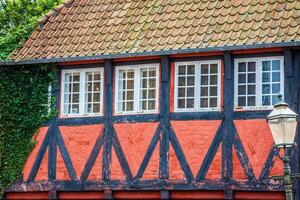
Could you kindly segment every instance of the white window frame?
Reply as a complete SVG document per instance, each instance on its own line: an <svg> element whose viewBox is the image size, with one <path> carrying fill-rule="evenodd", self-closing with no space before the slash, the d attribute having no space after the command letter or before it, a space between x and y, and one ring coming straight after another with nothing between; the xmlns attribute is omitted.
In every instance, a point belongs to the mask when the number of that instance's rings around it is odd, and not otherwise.
<svg viewBox="0 0 300 200"><path fill-rule="evenodd" d="M252 57L248 58L236 59L234 61L234 110L238 111L239 110L266 110L273 109L273 105L267 106L263 106L262 103L262 62L265 61L279 60L280 62L280 95L281 93L284 97L284 57L282 56L274 56L270 57L258 57L254 58ZM255 102L256 106L243 106L245 107L238 106L238 63L240 62L256 62L256 72L255 70L256 78L256 88L255 98L256 96Z"/></svg>
<svg viewBox="0 0 300 200"><path fill-rule="evenodd" d="M62 70L61 83L62 90L61 95L61 105L60 116L63 117L80 117L99 116L103 116L103 103L104 83L104 72L103 67L100 67L96 68L90 68L70 69L64 69ZM100 72L100 100L100 113L85 113L85 90L86 72L96 72L94 71ZM64 103L65 83L65 75L68 73L80 73L80 78L79 99L79 113L77 114L65 114L64 111L64 107L65 101Z"/></svg>
<svg viewBox="0 0 300 200"><path fill-rule="evenodd" d="M124 115L143 114L158 113L159 101L159 91L160 87L159 83L160 77L160 70L158 62L157 64L148 64L121 66L116 66L115 81L114 80L115 86L114 111L115 115ZM155 103L155 110L140 110L140 88L141 90L140 83L141 78L140 73L142 68L148 68L146 67L151 67L156 69L156 87L155 96L156 94ZM118 81L118 77L120 70L124 70L125 69L130 69L134 70L134 107L133 111L122 111L118 110L119 88Z"/></svg>
<svg viewBox="0 0 300 200"><path fill-rule="evenodd" d="M182 62L176 62L175 64L174 85L174 112L199 112L216 111L220 111L221 109L221 60L208 60L204 61L200 61ZM201 72L200 72L202 63L203 64L217 64L217 107L215 108L200 108L200 87L201 85L200 80ZM179 65L195 65L195 83L194 102L194 108L178 108L178 71Z"/></svg>

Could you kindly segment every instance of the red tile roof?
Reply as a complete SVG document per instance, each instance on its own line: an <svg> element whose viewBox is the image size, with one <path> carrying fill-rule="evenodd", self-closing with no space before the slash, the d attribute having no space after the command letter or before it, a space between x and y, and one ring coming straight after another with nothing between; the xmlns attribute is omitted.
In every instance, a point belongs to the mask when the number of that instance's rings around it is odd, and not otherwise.
<svg viewBox="0 0 300 200"><path fill-rule="evenodd" d="M41 27L35 30L22 49L14 51L9 59L16 61L51 59L81 59L108 58L152 54L158 55L167 53L188 52L220 50L257 47L286 46L300 45L300 0L294 0L177 0L73 0L68 0L64 5L60 6L40 20Z"/></svg>

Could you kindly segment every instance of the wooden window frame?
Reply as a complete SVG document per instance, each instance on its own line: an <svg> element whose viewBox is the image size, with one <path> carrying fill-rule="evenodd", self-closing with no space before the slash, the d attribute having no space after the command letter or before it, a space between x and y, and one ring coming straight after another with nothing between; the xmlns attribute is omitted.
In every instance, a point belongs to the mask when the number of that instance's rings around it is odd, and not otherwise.
<svg viewBox="0 0 300 200"><path fill-rule="evenodd" d="M104 71L103 67L99 67L97 68L92 68L72 69L62 69L61 83L62 89L61 96L60 101L61 99L60 112L60 116L63 117L82 117L99 116L103 116L103 108L104 80ZM77 114L65 114L64 111L64 104L65 104L64 100L65 88L65 77L67 73L78 73L80 74L79 97L79 113ZM86 92L85 88L86 78L86 73L88 72L100 72L100 113L86 113L85 110L85 103L86 105L85 96Z"/></svg>
<svg viewBox="0 0 300 200"><path fill-rule="evenodd" d="M134 65L116 66L115 80L115 84L114 113L116 115L125 115L144 114L149 114L158 113L159 105L159 92L160 84L159 86L160 78L160 68L158 63L154 63L156 64L142 64ZM141 82L141 77L140 73L143 68L154 68L156 69L156 73L155 102L155 109L153 110L144 110L140 109L140 102L141 96L140 98L141 85L140 80ZM124 70L125 69L129 69L134 70L134 96L133 111L123 111L119 110L118 104L119 102L119 86L118 81L119 81L118 77L120 70Z"/></svg>
<svg viewBox="0 0 300 200"><path fill-rule="evenodd" d="M201 61L181 62L175 62L174 86L174 112L205 112L212 111L212 112L221 110L221 75L222 77L221 68L221 60L204 60L206 61ZM200 105L200 97L201 99L200 93L201 85L200 81L201 71L201 65L203 65L204 64L217 64L217 107L213 107L201 108ZM194 108L178 108L178 101L177 103L178 97L178 71L179 65L195 65L195 79L194 100Z"/></svg>
<svg viewBox="0 0 300 200"><path fill-rule="evenodd" d="M279 60L280 62L280 92L284 97L284 57L282 56L271 56L269 57L259 57L253 58L253 57L237 59L234 60L234 110L238 111L241 110L268 110L273 109L273 105L265 106L262 105L262 95L263 97L262 90L262 73L263 75L262 66L262 62L264 61L268 61ZM238 106L238 63L240 63L241 62L256 62L256 70L255 72L256 76L256 80L255 85L256 83L255 94L256 99L255 102L255 106Z"/></svg>

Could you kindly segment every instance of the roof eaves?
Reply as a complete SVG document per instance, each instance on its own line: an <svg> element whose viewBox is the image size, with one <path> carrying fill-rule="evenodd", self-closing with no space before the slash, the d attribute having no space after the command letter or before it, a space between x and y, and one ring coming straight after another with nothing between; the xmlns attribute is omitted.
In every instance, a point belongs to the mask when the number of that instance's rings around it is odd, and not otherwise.
<svg viewBox="0 0 300 200"><path fill-rule="evenodd" d="M129 57L148 56L152 56L171 55L176 54L193 53L197 53L217 51L225 51L242 50L249 49L266 48L281 47L285 47L300 46L300 41L290 41L292 42L265 43L246 45L221 46L219 47L195 48L184 49L168 50L155 51L135 52L130 53L110 54L104 54L89 56L64 57L54 58L46 58L30 60L12 61L8 61L0 62L0 66L13 65L39 64L46 63L70 62L75 61L85 61L92 60L107 59L124 58Z"/></svg>

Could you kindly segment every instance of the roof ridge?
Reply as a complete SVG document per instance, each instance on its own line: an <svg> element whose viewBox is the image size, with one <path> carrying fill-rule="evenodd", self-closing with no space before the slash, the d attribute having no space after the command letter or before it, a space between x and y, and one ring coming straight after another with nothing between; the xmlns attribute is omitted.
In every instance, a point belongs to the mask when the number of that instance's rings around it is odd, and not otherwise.
<svg viewBox="0 0 300 200"><path fill-rule="evenodd" d="M74 1L75 0L65 0L64 3L63 3L56 7L52 10L50 11L44 16L38 20L39 27L41 30L46 23L47 23L51 16L56 16L60 13L62 9L66 7L70 7L71 5Z"/></svg>

